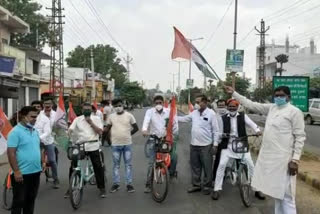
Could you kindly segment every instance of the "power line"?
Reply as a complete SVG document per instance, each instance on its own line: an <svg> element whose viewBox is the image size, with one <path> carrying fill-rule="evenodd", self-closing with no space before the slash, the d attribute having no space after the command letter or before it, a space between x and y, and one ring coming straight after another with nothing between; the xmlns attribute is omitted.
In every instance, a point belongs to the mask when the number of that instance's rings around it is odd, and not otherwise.
<svg viewBox="0 0 320 214"><path fill-rule="evenodd" d="M204 50L208 45L211 41L214 36L222 24L224 20L224 19L226 16L232 5L234 0L231 0L225 12L222 17L218 23L217 27L215 29L212 33L207 42L201 50Z"/></svg>

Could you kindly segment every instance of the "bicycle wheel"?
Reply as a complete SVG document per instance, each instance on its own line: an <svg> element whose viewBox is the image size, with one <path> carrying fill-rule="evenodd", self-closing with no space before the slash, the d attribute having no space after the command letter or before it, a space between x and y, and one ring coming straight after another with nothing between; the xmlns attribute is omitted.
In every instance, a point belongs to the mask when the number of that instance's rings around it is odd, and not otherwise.
<svg viewBox="0 0 320 214"><path fill-rule="evenodd" d="M13 196L13 191L11 183L11 181L10 180L8 184L9 175L10 176L8 173L7 175L4 182L3 187L4 185L3 194L3 208L7 210L11 210L12 206Z"/></svg>
<svg viewBox="0 0 320 214"><path fill-rule="evenodd" d="M48 164L47 167L45 171L46 181L47 182L49 182L49 179L53 178L52 177L52 171L50 166Z"/></svg>
<svg viewBox="0 0 320 214"><path fill-rule="evenodd" d="M169 175L168 170L164 163L159 163L161 164L156 164L152 171L152 177L151 184L152 196L153 200L154 200L159 203L163 202L166 198L168 193L169 185Z"/></svg>
<svg viewBox="0 0 320 214"><path fill-rule="evenodd" d="M239 183L240 195L243 203L246 207L250 207L252 203L252 192L250 180L248 177L248 169L246 165L244 164L240 164L239 171Z"/></svg>
<svg viewBox="0 0 320 214"><path fill-rule="evenodd" d="M78 209L80 206L82 201L83 193L83 187L81 183L81 175L80 171L74 171L71 176L69 186L70 198L71 204L74 209Z"/></svg>

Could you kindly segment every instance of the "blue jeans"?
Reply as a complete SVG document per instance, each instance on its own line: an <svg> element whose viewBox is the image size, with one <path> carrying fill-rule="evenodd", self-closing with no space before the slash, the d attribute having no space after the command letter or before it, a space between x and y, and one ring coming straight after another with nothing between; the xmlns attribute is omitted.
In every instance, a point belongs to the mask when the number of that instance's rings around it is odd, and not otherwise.
<svg viewBox="0 0 320 214"><path fill-rule="evenodd" d="M151 185L151 177L153 165L155 161L155 141L151 139L148 139L146 143L146 149L145 147L146 156L148 159L148 165L147 176L147 180L146 184L147 186Z"/></svg>
<svg viewBox="0 0 320 214"><path fill-rule="evenodd" d="M56 158L55 145L53 144L49 144L51 145L45 145L45 150L47 153L48 160L52 171L52 176L54 180L58 179L57 165Z"/></svg>
<svg viewBox="0 0 320 214"><path fill-rule="evenodd" d="M132 171L132 147L131 145L119 146L113 146L112 144L113 167L113 184L119 184L120 182L120 171L119 173L120 168L121 156L123 155L125 167L126 180L126 184L129 185L131 185L133 180Z"/></svg>

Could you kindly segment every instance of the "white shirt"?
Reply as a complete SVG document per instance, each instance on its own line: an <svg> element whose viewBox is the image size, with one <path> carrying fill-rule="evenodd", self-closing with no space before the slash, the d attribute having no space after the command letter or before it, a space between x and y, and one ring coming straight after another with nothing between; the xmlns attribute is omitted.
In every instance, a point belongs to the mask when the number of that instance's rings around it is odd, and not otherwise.
<svg viewBox="0 0 320 214"><path fill-rule="evenodd" d="M111 125L111 141L113 146L121 146L128 145L132 144L132 139L131 135L132 125L136 123L136 121L133 115L132 114L125 111L124 113L120 114L114 113L110 115L107 121L107 125Z"/></svg>
<svg viewBox="0 0 320 214"><path fill-rule="evenodd" d="M96 113L92 112L91 115L96 116L98 116L101 120L103 123L103 113L99 110L98 109Z"/></svg>
<svg viewBox="0 0 320 214"><path fill-rule="evenodd" d="M243 106L248 108L255 112L267 115L262 144L256 164L254 174L252 180L252 186L258 190L268 195L278 199L283 200L288 184L287 180L290 180L292 197L295 198L296 176L289 176L288 171L288 163L292 160L299 160L301 155L306 137L304 119L303 113L297 108L289 103L282 106L278 106L275 104L260 104L247 99L236 92L234 92L233 97L238 100Z"/></svg>
<svg viewBox="0 0 320 214"><path fill-rule="evenodd" d="M43 113L44 114L39 113L39 114L36 121L34 129L35 128L39 133L40 141L46 145L50 145L54 143L54 138L52 134L52 130L51 123L50 119Z"/></svg>
<svg viewBox="0 0 320 214"><path fill-rule="evenodd" d="M238 137L238 131L237 122L237 118L239 115L238 111L236 115L236 116L233 117L228 114L226 115L229 117L230 117L231 128L230 129L230 135ZM245 125L249 127L254 130L255 133L260 132L260 130L257 124L255 124L245 113L244 117L245 121ZM222 128L221 130L223 133L223 128ZM223 127L223 124L222 122L222 127Z"/></svg>
<svg viewBox="0 0 320 214"><path fill-rule="evenodd" d="M50 119L49 117L51 124L51 128L53 128L55 121L56 112L53 110L51 110L50 113ZM43 110L39 113L45 115L47 117L45 114L44 110Z"/></svg>
<svg viewBox="0 0 320 214"><path fill-rule="evenodd" d="M205 146L209 145L213 143L216 147L218 145L219 137L219 127L216 113L212 110L208 108L207 108L202 112L201 116L199 110L195 110L190 114L182 117L178 117L178 121L181 122L192 122L191 141L191 145L198 146Z"/></svg>
<svg viewBox="0 0 320 214"><path fill-rule="evenodd" d="M152 109L148 109L145 115L142 128L142 131L147 131L149 130L150 135L155 135L159 137L165 137L167 133L166 126L166 120L169 119L170 114L170 110L166 108L163 108L163 110L160 115L160 113L154 108L150 108ZM175 115L173 126L173 134L178 134L178 125L177 118Z"/></svg>
<svg viewBox="0 0 320 214"><path fill-rule="evenodd" d="M100 134L96 133L89 123L88 123L85 118L83 114L82 116L77 117L73 122L69 128L69 131L71 131L76 135L75 137L77 138L77 142L86 142L88 141L89 143L85 143L85 150L88 151L95 151L99 149L100 148L99 135ZM102 129L103 127L102 121L101 121L99 117L91 115L90 117L92 121L97 127ZM97 142L89 142L89 141L96 141Z"/></svg>

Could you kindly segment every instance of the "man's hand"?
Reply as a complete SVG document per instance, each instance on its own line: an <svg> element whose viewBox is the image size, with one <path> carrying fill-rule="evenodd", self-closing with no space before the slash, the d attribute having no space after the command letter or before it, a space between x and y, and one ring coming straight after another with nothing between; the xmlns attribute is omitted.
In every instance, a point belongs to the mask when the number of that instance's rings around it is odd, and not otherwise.
<svg viewBox="0 0 320 214"><path fill-rule="evenodd" d="M148 131L143 130L142 133L143 136L145 137L149 135Z"/></svg>
<svg viewBox="0 0 320 214"><path fill-rule="evenodd" d="M234 89L230 86L224 86L226 92L231 95L234 93Z"/></svg>
<svg viewBox="0 0 320 214"><path fill-rule="evenodd" d="M14 172L14 177L16 182L19 183L23 182L23 177L20 171L19 170Z"/></svg>
<svg viewBox="0 0 320 214"><path fill-rule="evenodd" d="M93 122L92 121L90 117L85 117L85 119L91 126Z"/></svg>
<svg viewBox="0 0 320 214"><path fill-rule="evenodd" d="M45 172L47 168L47 166L45 162L43 162L42 165L42 172Z"/></svg>
<svg viewBox="0 0 320 214"><path fill-rule="evenodd" d="M298 163L297 163L293 161L292 161L288 164L289 174L290 176L294 176L297 175L298 171Z"/></svg>
<svg viewBox="0 0 320 214"><path fill-rule="evenodd" d="M215 155L216 155L218 150L218 146L213 146L212 149L212 154Z"/></svg>
<svg viewBox="0 0 320 214"><path fill-rule="evenodd" d="M260 131L259 131L255 133L257 134L255 135L262 136L262 132Z"/></svg>

